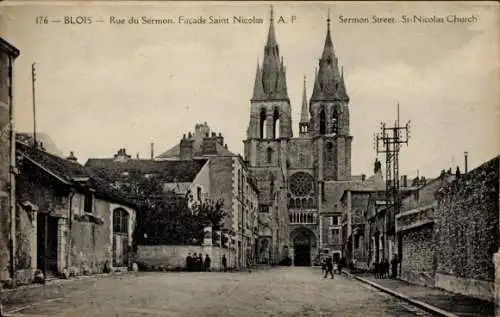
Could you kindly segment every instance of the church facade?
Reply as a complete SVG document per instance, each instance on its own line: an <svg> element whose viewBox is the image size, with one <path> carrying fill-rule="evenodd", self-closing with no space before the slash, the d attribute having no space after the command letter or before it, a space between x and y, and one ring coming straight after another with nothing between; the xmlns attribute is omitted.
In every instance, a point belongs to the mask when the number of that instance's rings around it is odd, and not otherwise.
<svg viewBox="0 0 500 317"><path fill-rule="evenodd" d="M304 86L298 137L293 135L292 108L288 95L285 64L280 53L275 33L272 9L270 23L262 64L257 66L253 94L250 103L250 116L244 148L245 158L259 191L259 211L261 219L267 219L268 223L261 223L260 227L269 228L266 234L260 236L260 243L272 246L273 253L272 258L277 263L289 257L294 265L308 266L319 262L321 254L327 254L338 260L342 254L342 236L350 236L350 232L342 233L343 211L340 201L343 192L357 180L351 177L351 146L353 138L350 134L349 97L346 91L343 72L335 53L330 31L330 21L328 17L326 37L322 54L316 72L313 91L309 100ZM349 224L346 230L351 230Z"/></svg>

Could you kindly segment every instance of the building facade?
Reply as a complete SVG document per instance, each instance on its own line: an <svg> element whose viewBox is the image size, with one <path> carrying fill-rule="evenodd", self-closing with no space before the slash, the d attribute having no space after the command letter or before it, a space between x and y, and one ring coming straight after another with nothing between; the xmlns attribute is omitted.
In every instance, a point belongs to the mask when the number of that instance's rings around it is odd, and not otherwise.
<svg viewBox="0 0 500 317"><path fill-rule="evenodd" d="M262 65L257 66L253 92L250 104L250 119L244 144L245 158L259 191L259 211L270 220L270 239L269 244L274 246L273 257L278 262L290 257L294 265L311 265L320 253L335 253L340 257L341 249L337 233L336 217L343 215L339 200L344 189L351 185L351 149L352 137L350 133L349 98L346 92L343 72L335 54L330 32L330 20L327 21L327 32L322 55L319 61L319 68L316 73L314 88L309 101L304 87L299 126L299 136L294 138L292 122L292 107L288 96L285 65L280 53L275 33L272 9L271 20Z"/></svg>
<svg viewBox="0 0 500 317"><path fill-rule="evenodd" d="M23 284L31 282L36 270L42 271L45 276L59 276L65 273L72 275L103 273L119 266L126 270L129 265L129 256L132 244L132 234L135 227L136 211L134 205L119 195L101 179L95 176L75 161L73 155L66 159L52 155L42 150L18 141L16 147L16 158L19 172L17 177L16 244L16 281Z"/></svg>
<svg viewBox="0 0 500 317"><path fill-rule="evenodd" d="M15 136L13 124L14 106L12 97L13 81L13 70L14 60L19 56L19 50L10 44L2 38L0 38L0 281L10 280L14 274L15 268L15 239L11 239L15 234L15 221L13 221L15 213L15 148Z"/></svg>
<svg viewBox="0 0 500 317"><path fill-rule="evenodd" d="M224 143L224 138L222 134L213 132L206 122L195 125L194 131L183 135L179 143L156 157L156 161L176 161L183 160L204 159L208 161L210 190L208 194L215 199L222 198L224 202L223 209L228 212L223 225L223 234L227 235L230 240L231 249L235 250L237 256L236 267L245 267L259 261L258 253L260 249L258 226L258 211L257 190L246 163L241 156L230 151Z"/></svg>

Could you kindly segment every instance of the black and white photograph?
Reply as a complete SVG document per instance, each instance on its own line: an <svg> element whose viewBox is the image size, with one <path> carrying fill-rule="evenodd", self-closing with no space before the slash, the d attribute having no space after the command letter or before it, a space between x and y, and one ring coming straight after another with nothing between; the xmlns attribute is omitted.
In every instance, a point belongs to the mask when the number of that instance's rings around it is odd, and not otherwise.
<svg viewBox="0 0 500 317"><path fill-rule="evenodd" d="M0 2L0 316L221 317L500 317L500 6L499 2L323 1L5 1Z"/></svg>

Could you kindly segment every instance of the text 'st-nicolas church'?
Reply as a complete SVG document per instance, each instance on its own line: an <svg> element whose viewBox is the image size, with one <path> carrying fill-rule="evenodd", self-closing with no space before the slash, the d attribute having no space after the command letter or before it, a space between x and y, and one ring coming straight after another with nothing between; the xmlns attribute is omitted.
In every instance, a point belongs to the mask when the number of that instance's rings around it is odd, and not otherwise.
<svg viewBox="0 0 500 317"><path fill-rule="evenodd" d="M289 256L294 265L311 265L320 253L327 253L338 259L342 252L342 209L340 205L340 198L346 188L355 181L351 174L351 144L353 138L350 134L349 121L349 97L346 91L342 69L335 54L330 32L330 21L328 17L325 43L315 76L314 88L308 104L305 86L304 87L299 126L299 136L294 137L292 131L292 108L287 90L286 69L283 59L280 55L271 8L271 16L267 42L265 46L263 64L257 66L247 136L244 142L245 157L259 190L259 207L261 222L260 239L259 243L271 246L276 261L280 261Z"/></svg>

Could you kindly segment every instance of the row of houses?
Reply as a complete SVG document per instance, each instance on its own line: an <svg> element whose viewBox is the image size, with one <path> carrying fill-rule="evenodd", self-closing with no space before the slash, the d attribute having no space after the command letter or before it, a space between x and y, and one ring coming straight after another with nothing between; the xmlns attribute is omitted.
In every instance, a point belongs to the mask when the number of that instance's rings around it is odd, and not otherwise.
<svg viewBox="0 0 500 317"><path fill-rule="evenodd" d="M472 170L461 174L457 167L456 173L443 170L439 176L433 179L408 183L406 177L401 178L402 186L400 192L401 201L398 214L394 210L394 206L388 201L379 163L375 164L375 175L363 182L346 190L341 199L344 210L342 223L344 254L350 262L355 261L358 269L370 270L383 259L391 260L395 255L399 259L398 278L414 284L435 287L493 302L495 295L495 265L494 258L499 249L499 156Z"/></svg>
<svg viewBox="0 0 500 317"><path fill-rule="evenodd" d="M206 123L196 124L194 132L185 134L175 146L156 157L151 144L151 159L132 158L123 148L110 158L91 158L82 166L72 152L67 158L47 149L31 135L14 132L12 84L14 59L21 53L5 40L0 38L1 63L0 95L0 281L4 284L21 284L30 283L39 270L46 277L97 273L130 269L132 261L148 264L161 263L168 267L184 267L188 252L205 253L213 256L213 266L220 266L221 255L226 254L230 266L242 268L255 263L272 263L273 246L268 243L274 234L265 224L271 223L271 215L258 212L258 191L242 157L229 151L222 135L212 132ZM138 235L138 221L146 210L131 189L138 178L155 181L161 185L158 195L172 193L191 202L200 202L216 199L221 201L225 215L218 233L187 246L155 245L147 234Z"/></svg>

